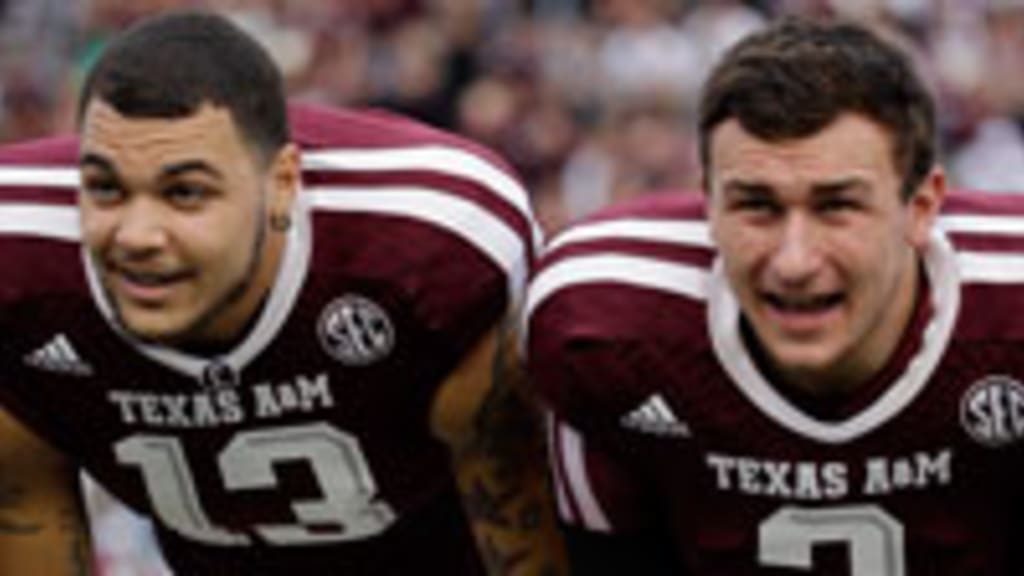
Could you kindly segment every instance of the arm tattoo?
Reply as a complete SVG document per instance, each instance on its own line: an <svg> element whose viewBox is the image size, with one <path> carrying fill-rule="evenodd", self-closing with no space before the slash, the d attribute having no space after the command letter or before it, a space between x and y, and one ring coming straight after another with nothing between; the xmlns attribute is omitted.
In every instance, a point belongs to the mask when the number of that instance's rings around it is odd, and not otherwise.
<svg viewBox="0 0 1024 576"><path fill-rule="evenodd" d="M472 485L464 496L465 505L468 515L476 521L480 521L502 528L512 528L512 523L509 512L505 509L509 503L516 495L515 490L506 490L504 494L495 494L480 477L474 477L472 481Z"/></svg>
<svg viewBox="0 0 1024 576"><path fill-rule="evenodd" d="M47 528L46 521L37 519L29 520L21 517L27 491L25 487L7 479L0 479L0 536L38 536ZM87 576L91 575L91 545L82 526L82 514L79 508L73 505L60 509L57 530L67 538L62 539L68 545L67 557L68 574Z"/></svg>
<svg viewBox="0 0 1024 576"><path fill-rule="evenodd" d="M534 449L543 448L543 437L540 419L536 409L525 397L525 377L523 368L516 359L510 357L508 335L501 330L492 366L492 386L483 401L474 421L474 443L468 448L486 454L500 454L506 467L514 467L524 459L532 458ZM502 469L503 475L516 476L516 470Z"/></svg>
<svg viewBox="0 0 1024 576"><path fill-rule="evenodd" d="M79 507L63 508L60 514L60 530L68 535L68 561L73 574L81 576L89 576L91 572L92 557L91 552L91 543L83 528L84 513Z"/></svg>
<svg viewBox="0 0 1024 576"><path fill-rule="evenodd" d="M16 517L25 495L25 488L6 482L0 482L0 535L28 535L35 534L41 531L43 527L37 522L27 522Z"/></svg>
<svg viewBox="0 0 1024 576"><path fill-rule="evenodd" d="M547 493L543 429L538 411L525 395L524 371L510 350L508 335L501 331L492 367L492 384L475 417L473 441L463 447L459 456L478 462L471 476L461 478L463 498L467 514L474 525L483 528L484 533L478 536L481 552L489 573L493 575L534 574L540 576L560 574L549 555L545 541L553 525Z"/></svg>

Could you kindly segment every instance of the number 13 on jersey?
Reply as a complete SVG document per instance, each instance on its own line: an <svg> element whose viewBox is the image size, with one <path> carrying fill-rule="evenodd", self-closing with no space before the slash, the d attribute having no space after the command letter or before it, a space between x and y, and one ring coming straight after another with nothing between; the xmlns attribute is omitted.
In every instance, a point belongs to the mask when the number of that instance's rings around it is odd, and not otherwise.
<svg viewBox="0 0 1024 576"><path fill-rule="evenodd" d="M396 519L396 514L388 504L377 499L378 489L357 438L326 423L239 432L219 454L217 464L225 488L229 491L272 489L278 485L274 464L299 461L308 463L322 495L321 499L292 502L296 523L262 524L254 527L255 534L270 544L279 545L319 544L363 539L384 532ZM167 525L187 538L215 545L249 545L251 536L213 525L203 506L186 455L178 437L142 434L129 437L116 444L115 453L119 462L140 469L156 515ZM310 530L314 526L335 525L337 531Z"/></svg>

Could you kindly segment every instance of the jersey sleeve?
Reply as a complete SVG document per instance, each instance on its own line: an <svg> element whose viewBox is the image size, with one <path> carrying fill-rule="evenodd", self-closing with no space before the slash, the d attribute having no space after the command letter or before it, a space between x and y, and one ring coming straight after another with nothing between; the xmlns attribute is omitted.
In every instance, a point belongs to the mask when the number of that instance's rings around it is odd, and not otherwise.
<svg viewBox="0 0 1024 576"><path fill-rule="evenodd" d="M16 351L16 343L35 329L34 296L43 293L68 296L77 278L79 228L75 195L79 180L76 164L78 142L72 135L16 143L0 146L0 259L5 271L0 287L0 405L30 428L49 439L44 413L21 401L18 388L26 380L25 365L33 360Z"/></svg>
<svg viewBox="0 0 1024 576"><path fill-rule="evenodd" d="M489 328L519 306L541 237L527 194L517 178L498 157L463 138L396 116L357 110L338 111L298 104L291 108L293 135L303 149L304 197L310 204L317 220L330 221L326 227L340 236L338 252L329 258L328 268L347 270L367 281L379 281L397 289L423 339L416 343L421 352L437 357L439 365L454 366Z"/></svg>
<svg viewBox="0 0 1024 576"><path fill-rule="evenodd" d="M604 534L627 534L645 530L655 519L645 498L647 477L622 447L621 415L628 412L628 407L643 398L646 388L636 381L635 356L641 352L628 341L610 342L597 326L575 321L579 311L573 309L574 297L554 301L532 316L528 328L528 366L532 385L549 411L549 435L550 465L557 496L559 516L569 526Z"/></svg>
<svg viewBox="0 0 1024 576"><path fill-rule="evenodd" d="M557 506L560 519L567 525L589 531L604 533L626 533L637 532L650 523L643 489L628 461L611 446L601 442L599 438L589 437L552 413L548 416L551 475L556 489Z"/></svg>
<svg viewBox="0 0 1024 576"><path fill-rule="evenodd" d="M642 465L643 457L635 451L637 428L661 424L661 379L650 377L659 370L683 366L702 353L705 342L701 335L703 307L699 302L708 255L703 243L695 247L676 239L702 238L703 229L694 216L697 206L687 200L678 206L664 203L666 199L676 203L680 195L672 195L651 206L650 201L618 208L625 213L598 214L595 220L581 222L552 240L528 289L524 317L525 349L531 384L552 414L551 445L553 477L558 487L560 515L567 524L602 533L638 534L658 526L662 513L648 501L658 481L655 468ZM672 242L651 242L667 236Z"/></svg>

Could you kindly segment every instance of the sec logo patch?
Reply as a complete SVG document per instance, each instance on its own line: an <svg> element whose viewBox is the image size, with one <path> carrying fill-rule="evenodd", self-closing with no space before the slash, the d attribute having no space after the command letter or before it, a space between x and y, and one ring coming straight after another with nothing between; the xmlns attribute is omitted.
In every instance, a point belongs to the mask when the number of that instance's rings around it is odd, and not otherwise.
<svg viewBox="0 0 1024 576"><path fill-rule="evenodd" d="M961 399L960 413L963 429L979 444L994 447L1004 446L1020 440L1024 435L1024 385L1015 379L1004 375L992 375L979 380L970 387Z"/></svg>
<svg viewBox="0 0 1024 576"><path fill-rule="evenodd" d="M318 334L322 346L328 355L347 365L367 365L382 359L392 351L395 341L395 333L390 319L383 308L371 300L358 295L348 294L334 300L322 311L318 324Z"/></svg>

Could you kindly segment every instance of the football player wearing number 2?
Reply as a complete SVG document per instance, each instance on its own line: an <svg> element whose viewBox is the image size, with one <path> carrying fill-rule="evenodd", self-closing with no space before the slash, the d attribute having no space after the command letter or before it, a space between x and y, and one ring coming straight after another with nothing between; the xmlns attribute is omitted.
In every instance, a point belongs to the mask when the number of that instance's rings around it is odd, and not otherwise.
<svg viewBox="0 0 1024 576"><path fill-rule="evenodd" d="M461 139L398 117L286 105L280 75L263 49L224 19L212 14L173 13L142 22L113 41L87 77L79 104L79 135L0 149L0 258L6 270L0 291L0 397L7 412L0 419L0 574L86 574L90 561L73 479L80 465L128 505L154 519L168 565L181 575L302 574L402 575L559 574L562 569L553 513L548 513L542 433L523 396L505 320L518 303L539 236L524 191L496 158Z"/></svg>
<svg viewBox="0 0 1024 576"><path fill-rule="evenodd" d="M947 576L1022 574L1024 391L1024 201L1019 197L947 192L936 158L933 103L903 54L867 29L848 23L786 20L743 40L717 65L702 93L699 128L705 191L702 195L663 194L613 209L554 238L528 291L528 364L553 412L551 441L560 515L568 524L570 555L580 574Z"/></svg>

